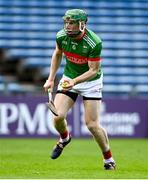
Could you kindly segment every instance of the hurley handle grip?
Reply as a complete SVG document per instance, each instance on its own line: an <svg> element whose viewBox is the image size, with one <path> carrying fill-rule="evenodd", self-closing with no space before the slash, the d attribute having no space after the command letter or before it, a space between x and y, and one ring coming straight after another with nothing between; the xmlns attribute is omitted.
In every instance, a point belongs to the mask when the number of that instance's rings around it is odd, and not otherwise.
<svg viewBox="0 0 148 180"><path fill-rule="evenodd" d="M48 89L48 95L49 101L50 101L54 100L52 98L52 94L50 89Z"/></svg>

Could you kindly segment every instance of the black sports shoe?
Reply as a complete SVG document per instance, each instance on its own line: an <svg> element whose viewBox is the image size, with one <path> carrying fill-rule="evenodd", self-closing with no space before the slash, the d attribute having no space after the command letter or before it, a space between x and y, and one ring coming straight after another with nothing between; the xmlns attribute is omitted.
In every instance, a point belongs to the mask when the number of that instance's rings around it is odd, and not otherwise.
<svg viewBox="0 0 148 180"><path fill-rule="evenodd" d="M54 159L58 158L62 152L65 146L70 143L71 139L71 137L68 138L70 139L66 142L57 142L56 146L54 147L52 153L51 154L51 158Z"/></svg>
<svg viewBox="0 0 148 180"><path fill-rule="evenodd" d="M115 170L116 168L116 163L114 162L108 162L110 163L105 163L104 165L104 169L107 170Z"/></svg>

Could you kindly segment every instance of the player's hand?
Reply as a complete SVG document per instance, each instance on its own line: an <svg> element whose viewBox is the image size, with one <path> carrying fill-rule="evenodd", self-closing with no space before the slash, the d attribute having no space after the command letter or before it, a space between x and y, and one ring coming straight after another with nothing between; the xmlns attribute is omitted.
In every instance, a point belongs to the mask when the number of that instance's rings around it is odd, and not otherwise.
<svg viewBox="0 0 148 180"><path fill-rule="evenodd" d="M64 91L65 90L66 91L71 89L75 84L74 80L70 79L72 80L64 80L64 81L61 85Z"/></svg>
<svg viewBox="0 0 148 180"><path fill-rule="evenodd" d="M50 89L51 93L53 91L54 83L54 81L48 80L46 80L45 84L43 86L44 89L47 93L48 89Z"/></svg>

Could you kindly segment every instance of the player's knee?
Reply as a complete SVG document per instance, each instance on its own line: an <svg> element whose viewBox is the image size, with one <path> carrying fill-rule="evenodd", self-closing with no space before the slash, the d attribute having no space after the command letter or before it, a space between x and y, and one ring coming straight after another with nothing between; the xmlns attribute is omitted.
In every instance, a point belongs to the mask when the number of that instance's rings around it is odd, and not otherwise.
<svg viewBox="0 0 148 180"><path fill-rule="evenodd" d="M89 130L91 133L95 133L98 129L98 126L96 122L86 122L86 125Z"/></svg>

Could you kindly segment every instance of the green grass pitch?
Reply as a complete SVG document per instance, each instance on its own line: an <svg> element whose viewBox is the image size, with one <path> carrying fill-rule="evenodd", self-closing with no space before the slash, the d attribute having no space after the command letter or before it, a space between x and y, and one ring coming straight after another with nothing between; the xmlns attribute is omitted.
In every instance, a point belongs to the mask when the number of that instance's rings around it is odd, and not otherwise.
<svg viewBox="0 0 148 180"><path fill-rule="evenodd" d="M47 179L148 179L148 139L110 139L110 145L111 145L114 157L117 163L117 169L114 171L107 171L103 170L102 156L100 150L97 146L93 139L72 139L71 143L65 148L63 153L58 159L54 160L50 159L49 154L56 141L55 139L8 139L4 138L0 140L0 178L11 178L20 179L24 178Z"/></svg>

